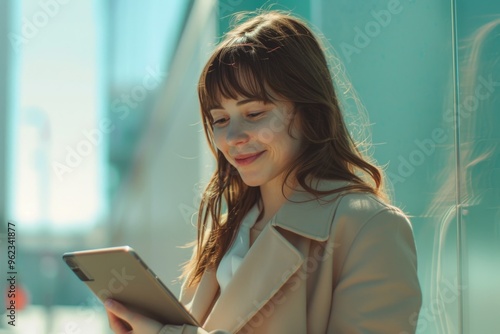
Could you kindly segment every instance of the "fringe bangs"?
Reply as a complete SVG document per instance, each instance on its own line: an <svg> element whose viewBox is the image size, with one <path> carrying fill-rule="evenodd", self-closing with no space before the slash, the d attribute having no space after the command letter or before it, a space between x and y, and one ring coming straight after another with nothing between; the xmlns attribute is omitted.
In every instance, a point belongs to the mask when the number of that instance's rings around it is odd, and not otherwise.
<svg viewBox="0 0 500 334"><path fill-rule="evenodd" d="M215 108L221 108L221 99L238 99L238 97L253 98L267 102L271 102L273 98L269 93L270 91L267 84L266 74L270 73L269 67L270 65L266 49L251 43L238 42L224 46L217 51L211 58L200 79L199 90L200 101L202 110L206 117L211 118L209 111Z"/></svg>

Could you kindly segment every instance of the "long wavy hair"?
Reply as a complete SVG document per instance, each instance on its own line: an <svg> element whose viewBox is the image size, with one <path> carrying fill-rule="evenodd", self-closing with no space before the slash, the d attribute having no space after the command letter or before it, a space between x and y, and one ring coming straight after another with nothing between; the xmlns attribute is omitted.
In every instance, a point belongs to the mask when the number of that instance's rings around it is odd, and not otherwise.
<svg viewBox="0 0 500 334"><path fill-rule="evenodd" d="M260 188L246 185L236 170L225 158L215 145L212 125L213 121L210 110L221 105L221 99L253 98L267 102L282 100L293 103L292 119L299 121L302 140L302 150L286 171L282 190L291 174L301 187L318 198L324 195L346 191L363 191L384 197L382 171L366 157L353 140L347 129L336 94L325 51L320 41L303 21L286 13L275 11L239 14L235 21L238 25L229 32L215 50L203 70L199 81L198 92L205 134L217 163L217 168L211 177L203 194L198 214L198 235L193 256L184 268L183 276L188 276L188 286L197 283L206 270L216 268L231 244L245 215L260 199ZM329 191L318 191L308 182L309 178L350 181L347 186ZM287 131L291 134L291 121ZM262 210L258 220L264 215Z"/></svg>

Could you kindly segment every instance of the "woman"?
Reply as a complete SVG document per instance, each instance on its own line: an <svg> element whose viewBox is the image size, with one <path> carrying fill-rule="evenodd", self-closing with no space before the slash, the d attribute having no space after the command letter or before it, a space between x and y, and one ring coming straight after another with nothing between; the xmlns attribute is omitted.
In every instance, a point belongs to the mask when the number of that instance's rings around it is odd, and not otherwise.
<svg viewBox="0 0 500 334"><path fill-rule="evenodd" d="M410 223L401 211L384 202L382 172L360 153L346 129L323 50L317 39L302 21L288 15L272 11L254 16L232 30L214 52L203 71L199 84L199 96L205 133L217 160L217 168L206 189L199 209L197 245L186 267L181 300L204 328L161 324L132 312L116 302L106 303L111 328L117 333L129 333L125 321L139 334L179 333L414 333L421 303L421 293L417 275L415 247Z"/></svg>

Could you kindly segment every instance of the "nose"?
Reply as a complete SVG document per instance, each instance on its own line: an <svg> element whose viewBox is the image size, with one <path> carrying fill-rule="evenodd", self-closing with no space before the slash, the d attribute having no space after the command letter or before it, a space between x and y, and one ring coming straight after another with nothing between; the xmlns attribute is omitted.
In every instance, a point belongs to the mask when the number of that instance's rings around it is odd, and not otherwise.
<svg viewBox="0 0 500 334"><path fill-rule="evenodd" d="M234 146L240 145L246 143L249 139L249 135L247 130L243 122L237 119L233 118L229 123L227 127L226 137L226 141L229 145Z"/></svg>

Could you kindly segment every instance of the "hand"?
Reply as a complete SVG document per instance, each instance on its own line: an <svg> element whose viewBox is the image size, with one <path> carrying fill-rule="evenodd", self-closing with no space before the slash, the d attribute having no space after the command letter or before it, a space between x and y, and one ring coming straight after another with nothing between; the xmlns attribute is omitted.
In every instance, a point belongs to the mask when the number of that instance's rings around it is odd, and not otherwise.
<svg viewBox="0 0 500 334"><path fill-rule="evenodd" d="M104 304L108 317L110 327L114 333L119 334L158 334L163 326L162 324L138 313L132 311L115 300L107 299Z"/></svg>

